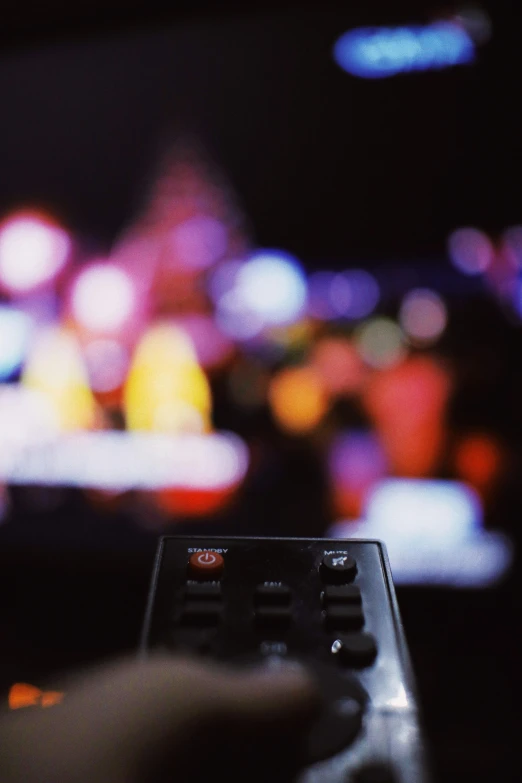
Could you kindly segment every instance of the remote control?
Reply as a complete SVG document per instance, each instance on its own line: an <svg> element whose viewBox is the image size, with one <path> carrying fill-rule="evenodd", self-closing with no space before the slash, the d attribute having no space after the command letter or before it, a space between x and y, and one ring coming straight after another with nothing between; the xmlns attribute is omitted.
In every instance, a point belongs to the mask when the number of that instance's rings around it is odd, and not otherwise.
<svg viewBox="0 0 522 783"><path fill-rule="evenodd" d="M384 544L377 541L363 540L167 536L160 539L142 637L142 656L155 649L203 655L234 665L265 658L270 666L285 658L301 661L317 680L323 697L322 712L306 738L306 767L298 779L300 783L426 783L427 779L414 681Z"/></svg>

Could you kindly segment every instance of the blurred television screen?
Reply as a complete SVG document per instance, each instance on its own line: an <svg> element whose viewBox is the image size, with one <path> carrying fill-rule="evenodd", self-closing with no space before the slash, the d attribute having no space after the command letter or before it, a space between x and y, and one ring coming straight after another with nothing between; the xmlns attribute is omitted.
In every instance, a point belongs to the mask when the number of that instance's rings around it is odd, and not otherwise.
<svg viewBox="0 0 522 783"><path fill-rule="evenodd" d="M397 583L487 587L503 580L512 565L520 504L522 265L522 203L512 194L522 175L513 93L497 94L494 79L508 72L515 85L522 69L508 60L506 37L481 7L377 22L344 12L303 11L181 21L172 25L4 52L0 60L0 90L4 120L0 129L0 538L4 545L81 550L142 547L164 531L379 538L386 542Z"/></svg>

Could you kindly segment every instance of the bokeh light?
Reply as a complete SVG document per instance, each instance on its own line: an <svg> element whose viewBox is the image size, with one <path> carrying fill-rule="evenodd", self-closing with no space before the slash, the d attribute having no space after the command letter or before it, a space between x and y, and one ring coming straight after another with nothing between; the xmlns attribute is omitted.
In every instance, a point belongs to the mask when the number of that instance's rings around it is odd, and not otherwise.
<svg viewBox="0 0 522 783"><path fill-rule="evenodd" d="M25 387L36 392L45 398L52 407L62 430L66 431L88 429L94 424L96 407L89 384L88 376L79 345L74 335L64 328L52 326L39 331L30 347L22 376L22 381Z"/></svg>
<svg viewBox="0 0 522 783"><path fill-rule="evenodd" d="M327 399L319 377L313 370L307 367L293 367L282 370L272 379L269 389L269 401L274 418L283 429L293 434L303 434L311 431L319 424L327 409Z"/></svg>
<svg viewBox="0 0 522 783"><path fill-rule="evenodd" d="M9 709L13 710L30 707L39 707L46 708L60 704L63 700L65 694L61 691L44 691L36 687L26 683L14 683L9 690L8 699L8 703Z"/></svg>
<svg viewBox="0 0 522 783"><path fill-rule="evenodd" d="M374 276L365 270L351 270L338 274L333 278L330 290L330 299L333 310L337 316L355 320L365 318L373 312L379 301L380 293L378 284Z"/></svg>
<svg viewBox="0 0 522 783"><path fill-rule="evenodd" d="M265 323L259 313L252 312L236 294L236 290L231 290L224 294L219 301L216 312L216 322L218 326L224 334L234 340L243 341L247 341L259 335L265 325Z"/></svg>
<svg viewBox="0 0 522 783"><path fill-rule="evenodd" d="M312 349L310 363L321 379L324 387L330 395L335 396L355 394L361 387L366 376L366 369L353 341L343 337L332 337L321 338Z"/></svg>
<svg viewBox="0 0 522 783"><path fill-rule="evenodd" d="M463 273L469 275L483 274L492 264L495 252L492 242L484 232L472 227L462 227L451 233L448 239L448 252L454 266Z"/></svg>
<svg viewBox="0 0 522 783"><path fill-rule="evenodd" d="M191 445L188 441L186 452L192 480L186 479L177 486L167 487L156 492L154 496L160 509L170 515L193 517L209 515L225 508L233 499L239 486L246 475L249 463L249 456L247 448L243 441L231 433L210 436L199 444L199 455L196 451L196 443L192 447L193 457L189 453ZM183 438L179 447L183 449ZM197 461L191 467L195 457Z"/></svg>
<svg viewBox="0 0 522 783"><path fill-rule="evenodd" d="M332 304L331 297L331 293L333 282L337 276L336 273L325 271L320 271L311 274L308 280L308 312L311 316L320 320L330 320L336 316L336 312Z"/></svg>
<svg viewBox="0 0 522 783"><path fill-rule="evenodd" d="M25 357L33 327L32 319L24 312L8 306L0 305L0 380L5 380L11 377L20 367Z"/></svg>
<svg viewBox="0 0 522 783"><path fill-rule="evenodd" d="M505 453L497 439L489 434L481 433L472 433L460 439L456 446L454 458L456 472L461 479L470 484L484 497L492 491L506 462Z"/></svg>
<svg viewBox="0 0 522 783"><path fill-rule="evenodd" d="M229 260L219 263L215 268L211 270L207 277L207 289L211 299L217 305L224 295L232 291L235 286L238 273L245 261L236 259L234 260Z"/></svg>
<svg viewBox="0 0 522 783"><path fill-rule="evenodd" d="M64 266L70 254L72 246L71 239L65 230L45 216L28 212L21 212L10 216L0 225L0 283L12 293L25 294L52 280Z"/></svg>
<svg viewBox="0 0 522 783"><path fill-rule="evenodd" d="M129 357L128 352L122 344L114 339L101 338L89 342L84 348L84 354L91 388L94 392L104 394L118 389L123 385L129 365Z"/></svg>
<svg viewBox="0 0 522 783"><path fill-rule="evenodd" d="M365 408L384 447L391 469L395 475L410 477L428 477L436 472L446 445L447 429L446 421L447 405L452 386L451 376L446 368L427 355L411 356L397 365L382 370L371 377L364 390L363 401Z"/></svg>
<svg viewBox="0 0 522 783"><path fill-rule="evenodd" d="M75 319L85 328L94 332L106 333L116 331L124 327L132 316L136 303L136 295L133 283L129 275L122 269L112 264L98 262L93 264L80 272L74 284L72 294L72 309Z"/></svg>
<svg viewBox="0 0 522 783"><path fill-rule="evenodd" d="M405 296L401 305L399 319L402 329L414 344L428 345L433 343L440 337L447 325L447 310L443 300L436 292L428 289L414 289Z"/></svg>
<svg viewBox="0 0 522 783"><path fill-rule="evenodd" d="M438 69L473 62L475 54L475 48L472 40L463 26L447 21L437 21L423 27L415 26L390 28L380 27L358 28L349 31L340 37L334 47L333 55L336 62L342 69L355 76L366 78L384 78L404 72Z"/></svg>
<svg viewBox="0 0 522 783"><path fill-rule="evenodd" d="M125 385L124 398L126 420L128 429L165 433L202 433L210 430L211 394L207 378L198 363L195 349L186 333L178 327L165 323L160 323L148 328L137 347Z"/></svg>
<svg viewBox="0 0 522 783"><path fill-rule="evenodd" d="M26 449L55 439L60 431L59 415L49 398L39 392L12 384L0 384L0 465L2 469Z"/></svg>
<svg viewBox="0 0 522 783"><path fill-rule="evenodd" d="M406 538L411 546L424 546L429 541L435 546L441 543L444 547L455 546L464 542L482 525L483 511L480 499L472 488L458 482L437 480L426 481L420 480L390 479L377 486L369 499L366 511L367 517L387 536L392 531L400 531L400 536Z"/></svg>
<svg viewBox="0 0 522 783"><path fill-rule="evenodd" d="M226 228L222 222L209 216L196 216L185 221L174 228L170 236L171 248L173 252L173 259L186 269L201 270L207 269L221 259L227 250L228 238Z"/></svg>
<svg viewBox="0 0 522 783"><path fill-rule="evenodd" d="M363 324L358 330L355 336L355 341L360 355L370 367L381 369L390 367L401 361L406 355L406 350L404 342L404 336L399 326L391 319L384 317L376 317Z"/></svg>
<svg viewBox="0 0 522 783"><path fill-rule="evenodd" d="M257 252L242 266L238 273L233 291L235 296L244 308L260 318L265 325L284 325L296 321L303 312L306 304L307 294L306 276L297 260L285 252L276 250Z"/></svg>
<svg viewBox="0 0 522 783"><path fill-rule="evenodd" d="M337 435L334 439L331 447L328 461L330 478L332 483L333 503L336 514L342 517L357 519L361 515L369 493L373 486L387 475L388 469L388 464L383 448L375 434L370 432L348 432Z"/></svg>

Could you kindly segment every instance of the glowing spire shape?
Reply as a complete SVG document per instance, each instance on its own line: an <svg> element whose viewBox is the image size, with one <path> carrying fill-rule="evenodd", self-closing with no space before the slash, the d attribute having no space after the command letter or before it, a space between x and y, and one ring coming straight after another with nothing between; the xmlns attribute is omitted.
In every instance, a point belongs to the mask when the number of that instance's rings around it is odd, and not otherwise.
<svg viewBox="0 0 522 783"><path fill-rule="evenodd" d="M87 429L94 425L96 407L95 400L90 390L86 371L78 342L71 332L62 327L48 327L40 331L29 351L22 377L22 383L28 388L35 390L50 402L56 414L60 428L65 431Z"/></svg>
<svg viewBox="0 0 522 783"><path fill-rule="evenodd" d="M124 404L127 426L131 430L151 431L169 433L205 432L211 430L211 392L206 376L198 363L192 343L183 330L166 323L161 323L153 326L146 332L137 347L124 390Z"/></svg>

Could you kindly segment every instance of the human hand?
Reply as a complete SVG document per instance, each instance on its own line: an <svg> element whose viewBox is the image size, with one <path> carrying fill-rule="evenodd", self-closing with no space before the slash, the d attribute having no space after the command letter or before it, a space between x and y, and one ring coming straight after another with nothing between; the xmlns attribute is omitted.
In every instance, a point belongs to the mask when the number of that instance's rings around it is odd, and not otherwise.
<svg viewBox="0 0 522 783"><path fill-rule="evenodd" d="M0 723L0 777L3 783L163 783L177 781L185 783L212 783L217 780L258 782L291 781L299 765L299 744L318 707L318 695L306 672L288 665L241 672L184 659L160 657L143 662L117 661L78 677L68 689L64 702L46 710L25 710L8 715Z"/></svg>

